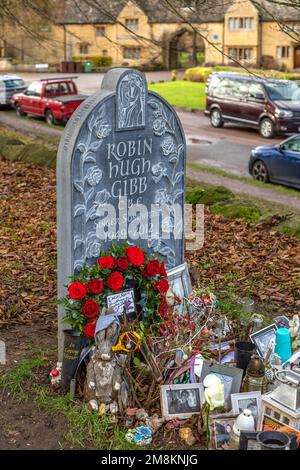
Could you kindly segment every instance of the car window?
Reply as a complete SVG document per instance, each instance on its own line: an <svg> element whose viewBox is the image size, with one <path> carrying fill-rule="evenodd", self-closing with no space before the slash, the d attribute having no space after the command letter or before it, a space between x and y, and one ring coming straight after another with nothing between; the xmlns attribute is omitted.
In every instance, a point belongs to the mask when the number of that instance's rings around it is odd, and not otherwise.
<svg viewBox="0 0 300 470"><path fill-rule="evenodd" d="M268 82L265 84L267 92L269 96L272 100L291 101L296 101L300 100L300 89L297 84L290 81L284 82Z"/></svg>
<svg viewBox="0 0 300 470"><path fill-rule="evenodd" d="M282 145L282 149L299 153L299 157L300 155L300 137L298 137L288 141L284 144Z"/></svg>
<svg viewBox="0 0 300 470"><path fill-rule="evenodd" d="M28 88L26 94L32 96L39 96L41 95L42 87L42 83L32 83Z"/></svg>
<svg viewBox="0 0 300 470"><path fill-rule="evenodd" d="M248 94L248 82L243 80L235 80L224 78L226 79L221 80L219 84L216 87L215 95L218 96L231 96L236 98L240 98Z"/></svg>
<svg viewBox="0 0 300 470"><path fill-rule="evenodd" d="M75 88L74 83L70 82L68 84L69 90L72 94L73 93L75 92Z"/></svg>
<svg viewBox="0 0 300 470"><path fill-rule="evenodd" d="M24 87L25 85L25 84L24 80L20 79L8 79L4 81L7 88L11 88Z"/></svg>
<svg viewBox="0 0 300 470"><path fill-rule="evenodd" d="M48 83L45 87L45 94L47 95L51 95L58 94L59 92L59 83Z"/></svg>
<svg viewBox="0 0 300 470"><path fill-rule="evenodd" d="M261 84L255 83L250 83L249 88L249 98L254 99L264 99L264 90Z"/></svg>

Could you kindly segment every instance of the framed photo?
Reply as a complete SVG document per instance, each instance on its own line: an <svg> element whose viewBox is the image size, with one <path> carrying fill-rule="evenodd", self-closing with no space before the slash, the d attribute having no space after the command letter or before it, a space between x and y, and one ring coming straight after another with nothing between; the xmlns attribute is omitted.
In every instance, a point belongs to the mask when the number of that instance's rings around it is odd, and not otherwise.
<svg viewBox="0 0 300 470"><path fill-rule="evenodd" d="M218 376L221 380L224 386L224 391L225 405L230 408L230 395L233 393L239 393L241 385L243 374L243 370L238 368L225 365L221 364L213 364L206 360L203 363L200 380L202 383L204 379L208 374L212 373Z"/></svg>
<svg viewBox="0 0 300 470"><path fill-rule="evenodd" d="M187 263L185 263L172 269L167 272L169 284L175 295L183 299L187 298L192 291L192 286ZM185 304L184 299L179 306L175 308L180 314L184 314Z"/></svg>
<svg viewBox="0 0 300 470"><path fill-rule="evenodd" d="M257 439L258 432L249 432L241 431L240 436L239 450L261 450L260 445L257 441L256 437Z"/></svg>
<svg viewBox="0 0 300 470"><path fill-rule="evenodd" d="M279 421L265 414L262 418L261 425L261 431L278 431L285 432L289 434L291 438L291 444L290 449L293 450L300 450L300 430L298 430Z"/></svg>
<svg viewBox="0 0 300 470"><path fill-rule="evenodd" d="M212 447L217 450L227 450L231 432L236 418L237 418L238 414L229 413L225 414L211 415L210 418L210 442Z"/></svg>
<svg viewBox="0 0 300 470"><path fill-rule="evenodd" d="M236 413L242 413L244 409L248 409L252 412L253 418L254 416L256 426L257 426L258 420L261 404L261 392L257 391L253 392L247 392L243 393L233 394L231 396L232 411Z"/></svg>
<svg viewBox="0 0 300 470"><path fill-rule="evenodd" d="M250 335L251 340L256 346L258 353L261 357L261 358L265 358L268 348L269 345L271 340L275 340L277 328L275 324L273 324L269 326Z"/></svg>
<svg viewBox="0 0 300 470"><path fill-rule="evenodd" d="M107 309L113 309L113 316L118 315L116 316L123 315L125 312L129 316L133 316L136 312L134 289L129 289L113 294L107 296Z"/></svg>
<svg viewBox="0 0 300 470"><path fill-rule="evenodd" d="M197 383L191 383L193 384L161 385L161 402L162 416L169 420L176 417L182 419L188 418L196 414L200 414L204 390L203 384Z"/></svg>

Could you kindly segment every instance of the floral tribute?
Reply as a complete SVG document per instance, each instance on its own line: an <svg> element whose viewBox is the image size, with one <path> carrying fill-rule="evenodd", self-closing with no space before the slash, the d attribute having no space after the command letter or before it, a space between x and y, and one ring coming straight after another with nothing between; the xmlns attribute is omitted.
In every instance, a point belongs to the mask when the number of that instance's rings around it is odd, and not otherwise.
<svg viewBox="0 0 300 470"><path fill-rule="evenodd" d="M77 331L91 339L94 337L97 320L104 306L106 307L106 300L107 296L128 288L127 283L133 280L137 288L142 294L138 304L144 313L145 323L153 322L161 323L165 309L167 308L166 295L169 290L169 285L164 263L146 253L138 247L126 243L119 246L112 242L111 251L102 254L96 264L84 266L78 275L70 277L72 283L67 286L69 294L58 302L64 306L66 314L64 321L70 325Z"/></svg>

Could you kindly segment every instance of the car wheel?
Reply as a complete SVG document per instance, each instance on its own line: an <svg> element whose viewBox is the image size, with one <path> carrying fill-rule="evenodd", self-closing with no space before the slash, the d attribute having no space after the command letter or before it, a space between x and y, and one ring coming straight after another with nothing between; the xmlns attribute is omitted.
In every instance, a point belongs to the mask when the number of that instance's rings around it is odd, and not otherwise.
<svg viewBox="0 0 300 470"><path fill-rule="evenodd" d="M259 129L261 137L268 138L268 139L273 137L275 133L275 128L274 124L271 119L267 118L264 118L260 123Z"/></svg>
<svg viewBox="0 0 300 470"><path fill-rule="evenodd" d="M54 116L51 110L47 110L45 114L45 117L47 124L52 125L56 123L55 117Z"/></svg>
<svg viewBox="0 0 300 470"><path fill-rule="evenodd" d="M211 125L216 128L219 128L223 126L222 114L220 110L215 108L211 111L210 118Z"/></svg>
<svg viewBox="0 0 300 470"><path fill-rule="evenodd" d="M253 164L252 171L252 175L255 180L260 181L264 183L267 183L269 180L268 170L267 167L263 161L259 160L258 160Z"/></svg>
<svg viewBox="0 0 300 470"><path fill-rule="evenodd" d="M17 103L15 106L16 115L19 117L26 116L26 113L22 111L22 110L19 104Z"/></svg>

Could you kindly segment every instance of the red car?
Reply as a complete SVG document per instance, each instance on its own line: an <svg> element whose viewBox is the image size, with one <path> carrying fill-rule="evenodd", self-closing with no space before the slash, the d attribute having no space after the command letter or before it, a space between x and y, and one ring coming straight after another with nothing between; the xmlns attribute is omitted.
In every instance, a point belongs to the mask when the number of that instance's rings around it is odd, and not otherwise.
<svg viewBox="0 0 300 470"><path fill-rule="evenodd" d="M35 116L44 117L49 125L61 122L66 122L71 116L77 108L88 96L79 94L76 85L72 79L78 77L70 77L68 78L58 78L44 79L31 83L25 92L12 95L12 102L18 116L24 116L28 114Z"/></svg>

